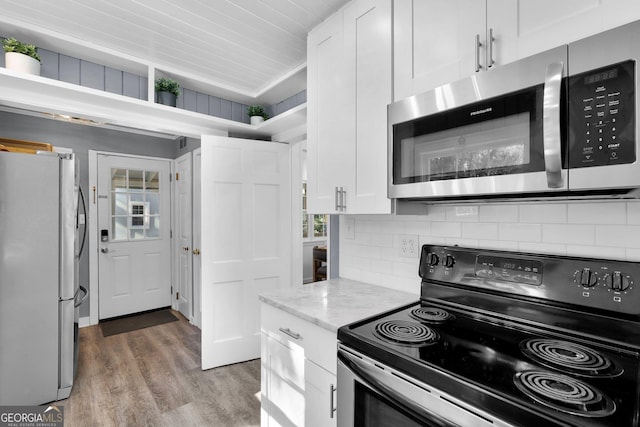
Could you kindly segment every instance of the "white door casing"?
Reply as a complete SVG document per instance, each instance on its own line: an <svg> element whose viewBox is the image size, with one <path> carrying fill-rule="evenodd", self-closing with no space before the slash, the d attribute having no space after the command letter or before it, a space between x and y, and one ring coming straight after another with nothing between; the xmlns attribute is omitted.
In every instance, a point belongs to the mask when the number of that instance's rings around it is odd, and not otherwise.
<svg viewBox="0 0 640 427"><path fill-rule="evenodd" d="M291 210L290 147L286 144L203 135L201 147L202 153L201 224L202 250L202 370L260 357L260 313L258 293L291 286Z"/></svg>
<svg viewBox="0 0 640 427"><path fill-rule="evenodd" d="M167 306L171 306L171 275L170 212L171 200L170 181L171 161L111 154L97 154L98 170L97 188L98 234L99 319L104 319ZM106 230L106 241L101 237Z"/></svg>
<svg viewBox="0 0 640 427"><path fill-rule="evenodd" d="M193 151L193 158L192 173L193 179L192 228L193 232L192 245L194 249L194 255L192 264L193 270L193 299L194 319L193 323L197 326L201 328L202 322L201 285L201 217L201 149L199 147Z"/></svg>
<svg viewBox="0 0 640 427"><path fill-rule="evenodd" d="M175 308L191 321L193 317L193 305L192 268L193 263L192 230L192 153L187 153L175 160L174 190L174 230L175 276L174 282L176 289L174 289L175 297L174 296Z"/></svg>

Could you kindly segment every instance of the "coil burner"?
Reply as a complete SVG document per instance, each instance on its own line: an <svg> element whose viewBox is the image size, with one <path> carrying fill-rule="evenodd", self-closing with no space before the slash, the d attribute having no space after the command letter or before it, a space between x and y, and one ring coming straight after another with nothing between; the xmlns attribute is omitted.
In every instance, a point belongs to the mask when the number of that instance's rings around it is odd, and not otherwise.
<svg viewBox="0 0 640 427"><path fill-rule="evenodd" d="M548 339L530 339L521 342L520 345L521 352L531 359L547 367L567 373L588 377L614 377L621 374L623 370L617 367L610 359L590 348L567 341Z"/></svg>
<svg viewBox="0 0 640 427"><path fill-rule="evenodd" d="M438 332L422 324L410 321L398 320L390 320L378 323L375 327L376 334L381 338L388 341L401 344L418 345L425 345L435 343L439 338Z"/></svg>
<svg viewBox="0 0 640 427"><path fill-rule="evenodd" d="M450 313L443 309L435 307L421 307L413 309L410 313L410 316L418 320L430 323L439 324L443 323L453 318L454 317Z"/></svg>
<svg viewBox="0 0 640 427"><path fill-rule="evenodd" d="M517 373L514 378L514 382L517 388L532 399L556 410L575 415L586 417L605 417L615 412L616 408L615 403L596 388L580 380L561 374L545 371L536 371L532 370Z"/></svg>

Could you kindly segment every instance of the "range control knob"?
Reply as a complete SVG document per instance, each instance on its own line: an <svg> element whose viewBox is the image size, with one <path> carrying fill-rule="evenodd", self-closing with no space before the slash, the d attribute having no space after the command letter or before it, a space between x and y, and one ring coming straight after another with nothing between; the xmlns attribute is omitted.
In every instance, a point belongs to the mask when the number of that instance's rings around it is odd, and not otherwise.
<svg viewBox="0 0 640 427"><path fill-rule="evenodd" d="M629 278L625 276L619 271L616 271L611 274L607 275L604 279L607 286L613 290L619 292L624 291L629 288L630 284Z"/></svg>
<svg viewBox="0 0 640 427"><path fill-rule="evenodd" d="M446 255L444 262L444 266L448 268L449 268L453 267L455 263L455 259L454 257L450 255Z"/></svg>
<svg viewBox="0 0 640 427"><path fill-rule="evenodd" d="M434 266L438 265L439 261L439 256L435 253L432 252L427 255L427 262L429 266Z"/></svg>
<svg viewBox="0 0 640 427"><path fill-rule="evenodd" d="M588 268L583 268L581 272L580 273L579 283L584 287L590 287L594 286L597 282L597 275Z"/></svg>

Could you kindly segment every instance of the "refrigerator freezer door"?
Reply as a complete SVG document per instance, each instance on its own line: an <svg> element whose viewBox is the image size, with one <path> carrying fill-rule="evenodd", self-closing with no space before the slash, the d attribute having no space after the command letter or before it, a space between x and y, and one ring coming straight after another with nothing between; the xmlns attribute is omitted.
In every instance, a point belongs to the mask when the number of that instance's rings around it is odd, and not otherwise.
<svg viewBox="0 0 640 427"><path fill-rule="evenodd" d="M59 241L59 159L53 157L4 152L0 152L0 405L36 405L55 400L57 396L59 364L58 318L59 294L59 265L58 261Z"/></svg>

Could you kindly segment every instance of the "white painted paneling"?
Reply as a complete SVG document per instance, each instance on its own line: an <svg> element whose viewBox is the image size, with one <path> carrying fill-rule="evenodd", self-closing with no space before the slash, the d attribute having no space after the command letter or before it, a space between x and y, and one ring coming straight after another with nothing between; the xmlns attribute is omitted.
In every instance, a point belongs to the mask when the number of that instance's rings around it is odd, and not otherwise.
<svg viewBox="0 0 640 427"><path fill-rule="evenodd" d="M1 21L21 22L79 39L89 45L93 44L118 51L158 65L159 69L166 68L227 88L231 88L242 94L255 94L270 86L306 61L306 35L316 25L345 4L348 0L328 0L320 2L309 0L233 0L223 1L185 0L178 2L166 0L117 0L109 1L87 0L34 1L4 0Z"/></svg>

